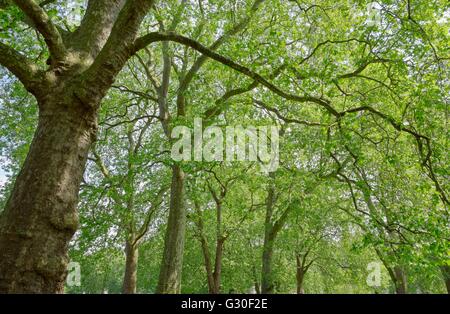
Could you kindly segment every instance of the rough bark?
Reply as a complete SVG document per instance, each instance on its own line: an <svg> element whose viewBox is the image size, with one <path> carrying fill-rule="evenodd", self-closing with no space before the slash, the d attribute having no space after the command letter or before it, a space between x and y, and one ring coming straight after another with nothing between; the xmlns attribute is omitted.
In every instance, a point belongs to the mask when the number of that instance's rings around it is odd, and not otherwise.
<svg viewBox="0 0 450 314"><path fill-rule="evenodd" d="M136 293L137 283L137 277L138 255L138 246L134 244L127 241L125 249L126 257L125 271L122 288L122 293L127 294L132 294Z"/></svg>
<svg viewBox="0 0 450 314"><path fill-rule="evenodd" d="M63 292L68 257L67 253L69 241L78 227L78 217L76 209L79 187L84 170L88 151L96 131L96 112L83 106L74 98L59 94L50 94L40 105L38 126L24 164L17 178L12 192L0 219L0 251L2 255L0 262L0 293L28 292L39 293Z"/></svg>
<svg viewBox="0 0 450 314"><path fill-rule="evenodd" d="M173 166L169 215L166 231L165 240L165 245L158 284L156 292L159 293L180 293L181 285L181 276L185 237L186 217L184 202L184 172L178 165Z"/></svg>

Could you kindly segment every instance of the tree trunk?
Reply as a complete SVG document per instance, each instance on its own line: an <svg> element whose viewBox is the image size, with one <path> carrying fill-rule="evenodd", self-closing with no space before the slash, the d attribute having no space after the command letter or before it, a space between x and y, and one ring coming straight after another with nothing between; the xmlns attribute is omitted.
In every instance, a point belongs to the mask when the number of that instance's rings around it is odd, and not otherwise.
<svg viewBox="0 0 450 314"><path fill-rule="evenodd" d="M201 236L201 245L204 258L205 268L207 278L208 290L209 293L213 293L214 288L214 279L211 261L211 257L210 257L208 244L203 234Z"/></svg>
<svg viewBox="0 0 450 314"><path fill-rule="evenodd" d="M220 294L221 276L222 261L223 251L224 240L225 239L221 238L217 240L216 247L215 263L215 267L213 275L213 280L214 284L213 289L211 293L214 294Z"/></svg>
<svg viewBox="0 0 450 314"><path fill-rule="evenodd" d="M445 283L448 295L449 293L450 295L450 266L446 265L440 267Z"/></svg>
<svg viewBox="0 0 450 314"><path fill-rule="evenodd" d="M78 216L76 208L78 200L78 191L86 163L88 151L96 131L96 112L84 106L70 96L63 95L49 95L46 101L39 104L40 108L38 126L25 161L0 219L0 293L62 293L67 272L68 254L68 245L78 225Z"/></svg>
<svg viewBox="0 0 450 314"><path fill-rule="evenodd" d="M261 294L270 294L274 293L274 288L272 272L272 267L273 245L273 239L269 236L270 237L265 237L264 242L263 248L262 265L262 271Z"/></svg>
<svg viewBox="0 0 450 314"><path fill-rule="evenodd" d="M304 294L303 283L305 272L301 263L301 260L299 256L297 256L296 259L297 263L296 268L297 269L296 274L297 290L297 294Z"/></svg>
<svg viewBox="0 0 450 314"><path fill-rule="evenodd" d="M297 294L304 294L303 283L304 275L303 271L298 269L297 272Z"/></svg>
<svg viewBox="0 0 450 314"><path fill-rule="evenodd" d="M214 265L214 270L213 270L211 261L211 257L209 252L209 248L206 240L202 233L201 245L204 258L206 274L207 276L208 292L211 294L220 294L221 269L222 265L223 247L225 239L222 238L216 241L216 249Z"/></svg>
<svg viewBox="0 0 450 314"><path fill-rule="evenodd" d="M275 202L275 187L273 182L271 182L268 189L268 195L266 201L265 229L263 249L262 262L262 268L261 291L262 294L272 294L274 291L274 287L272 275L272 265L273 247L276 234L274 231L274 225L272 221L273 209ZM272 181L274 178L274 173L270 174Z"/></svg>
<svg viewBox="0 0 450 314"><path fill-rule="evenodd" d="M169 215L165 238L164 251L160 272L158 286L156 292L159 293L180 293L183 255L185 238L186 216L184 201L184 173L180 166L173 165Z"/></svg>
<svg viewBox="0 0 450 314"><path fill-rule="evenodd" d="M395 266L394 269L395 276L396 278L395 283L396 293L399 294L406 294L407 292L407 282L406 275L403 269L399 266Z"/></svg>
<svg viewBox="0 0 450 314"><path fill-rule="evenodd" d="M135 294L137 285L137 277L138 255L138 249L137 244L133 245L128 241L127 241L125 249L126 256L126 260L125 271L123 282L122 291L123 294Z"/></svg>

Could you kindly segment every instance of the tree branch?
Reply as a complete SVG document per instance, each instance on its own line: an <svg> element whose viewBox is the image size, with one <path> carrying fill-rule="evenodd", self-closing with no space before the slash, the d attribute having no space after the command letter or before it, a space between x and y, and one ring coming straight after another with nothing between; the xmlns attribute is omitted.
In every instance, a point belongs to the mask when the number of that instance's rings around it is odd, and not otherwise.
<svg viewBox="0 0 450 314"><path fill-rule="evenodd" d="M260 84L256 81L253 82L244 87L232 89L224 93L220 98L216 99L214 106L210 107L204 112L202 116L203 116L205 120L210 120L219 115L223 110L223 105L231 98L243 94L252 90L256 88ZM274 70L274 72L270 75L270 79L274 79L287 67L285 63Z"/></svg>
<svg viewBox="0 0 450 314"><path fill-rule="evenodd" d="M37 91L36 86L38 82L39 70L37 65L23 55L18 52L14 49L0 42L0 64L6 68L18 78L23 84L27 90L33 94L36 94Z"/></svg>
<svg viewBox="0 0 450 314"><path fill-rule="evenodd" d="M151 43L161 41L174 41L192 48L200 52L208 57L225 65L251 78L283 98L297 102L310 102L315 103L325 108L329 112L335 116L339 116L339 112L334 109L327 100L320 98L307 95L305 96L300 96L286 92L274 85L257 73L244 66L237 63L232 60L217 53L196 41L181 35L171 32L152 32L137 39L135 42L133 54L142 49Z"/></svg>
<svg viewBox="0 0 450 314"><path fill-rule="evenodd" d="M272 112L281 120L282 120L287 123L291 123L304 125L311 126L326 126L328 125L317 122L312 122L303 120L299 120L294 118L290 118L283 116L277 108L272 107L261 101L256 99L252 99L254 100L252 101L260 107L267 110L267 111Z"/></svg>
<svg viewBox="0 0 450 314"><path fill-rule="evenodd" d="M13 0L17 5L32 21L39 32L43 36L52 57L54 61L59 61L64 59L66 53L66 49L62 38L56 26L53 24L48 16L41 6L32 0Z"/></svg>
<svg viewBox="0 0 450 314"><path fill-rule="evenodd" d="M70 45L77 50L84 51L94 58L97 56L106 42L116 19L126 0L89 0L88 3L87 8L80 25L70 36Z"/></svg>
<svg viewBox="0 0 450 314"><path fill-rule="evenodd" d="M357 76L363 71L371 64L380 63L390 62L392 60L384 59L383 59L379 58L381 59L376 59L370 60L364 63L352 72L344 74L337 76L337 79L340 79L349 78Z"/></svg>
<svg viewBox="0 0 450 314"><path fill-rule="evenodd" d="M93 103L98 105L118 74L132 54L134 42L140 26L146 14L152 6L154 2L153 0L127 0L119 14L109 37L104 46L89 69L83 74L84 83L82 87L76 91L77 96L86 103Z"/></svg>
<svg viewBox="0 0 450 314"><path fill-rule="evenodd" d="M147 213L145 220L143 224L139 230L137 235L133 242L133 245L137 244L145 235L148 231L151 220L152 217L158 206L160 206L163 200L163 196L166 191L167 191L168 187L164 186L158 192L156 196L154 201L152 203L150 208Z"/></svg>

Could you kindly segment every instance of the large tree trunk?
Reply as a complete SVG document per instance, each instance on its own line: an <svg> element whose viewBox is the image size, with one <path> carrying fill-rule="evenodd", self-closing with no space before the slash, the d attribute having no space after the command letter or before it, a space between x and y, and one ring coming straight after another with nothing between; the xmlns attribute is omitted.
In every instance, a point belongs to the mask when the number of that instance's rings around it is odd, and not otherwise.
<svg viewBox="0 0 450 314"><path fill-rule="evenodd" d="M173 165L169 215L165 238L164 251L160 272L158 286L156 292L159 293L180 293L181 287L182 264L183 258L185 237L186 219L186 215L184 203L184 173L180 166Z"/></svg>
<svg viewBox="0 0 450 314"><path fill-rule="evenodd" d="M138 246L127 241L125 248L126 258L125 271L122 288L122 294L135 294L137 285L137 277L138 255Z"/></svg>
<svg viewBox="0 0 450 314"><path fill-rule="evenodd" d="M440 267L445 283L448 295L449 293L450 295L450 266L446 265Z"/></svg>
<svg viewBox="0 0 450 314"><path fill-rule="evenodd" d="M63 293L67 270L68 256L68 244L78 226L77 204L79 187L85 167L88 151L96 131L96 113L69 96L63 95L48 95L46 102L41 102L38 125L25 162L17 178L12 192L0 219L0 293Z"/></svg>

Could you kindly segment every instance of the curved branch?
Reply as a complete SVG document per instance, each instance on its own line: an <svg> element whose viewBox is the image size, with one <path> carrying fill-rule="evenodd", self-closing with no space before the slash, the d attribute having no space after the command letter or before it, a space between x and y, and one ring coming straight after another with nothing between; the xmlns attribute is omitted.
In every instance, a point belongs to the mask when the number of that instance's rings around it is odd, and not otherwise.
<svg viewBox="0 0 450 314"><path fill-rule="evenodd" d="M384 63L392 61L387 59L383 59L379 58L381 59L375 59L364 62L364 63L352 72L344 74L337 76L337 79L341 79L354 77L357 76L363 71L371 64L380 63Z"/></svg>
<svg viewBox="0 0 450 314"><path fill-rule="evenodd" d="M161 41L174 41L196 50L210 58L223 64L251 78L283 98L297 102L310 102L318 104L324 108L334 116L339 116L339 112L331 106L329 101L322 98L307 95L305 96L300 96L288 93L282 90L257 73L251 70L247 67L241 65L226 57L219 54L196 41L184 36L171 32L152 32L137 39L134 45L133 54L142 49L151 43Z"/></svg>
<svg viewBox="0 0 450 314"><path fill-rule="evenodd" d="M266 109L266 110L274 113L279 119L285 121L283 122L289 123L300 124L310 126L326 126L328 125L324 124L317 122L312 122L303 120L299 120L294 118L289 118L285 116L283 116L277 108L272 107L261 101L256 99L253 99L254 103L258 105L260 107Z"/></svg>
<svg viewBox="0 0 450 314"><path fill-rule="evenodd" d="M37 81L36 77L39 72L37 65L14 49L0 42L0 64L6 68L18 78L23 84L28 91L35 94L37 90L36 87Z"/></svg>
<svg viewBox="0 0 450 314"><path fill-rule="evenodd" d="M41 6L32 0L13 0L17 5L31 20L34 24L36 28L39 32L43 36L51 55L55 61L63 60L66 53L66 49L62 38L56 26L53 24L48 16Z"/></svg>

